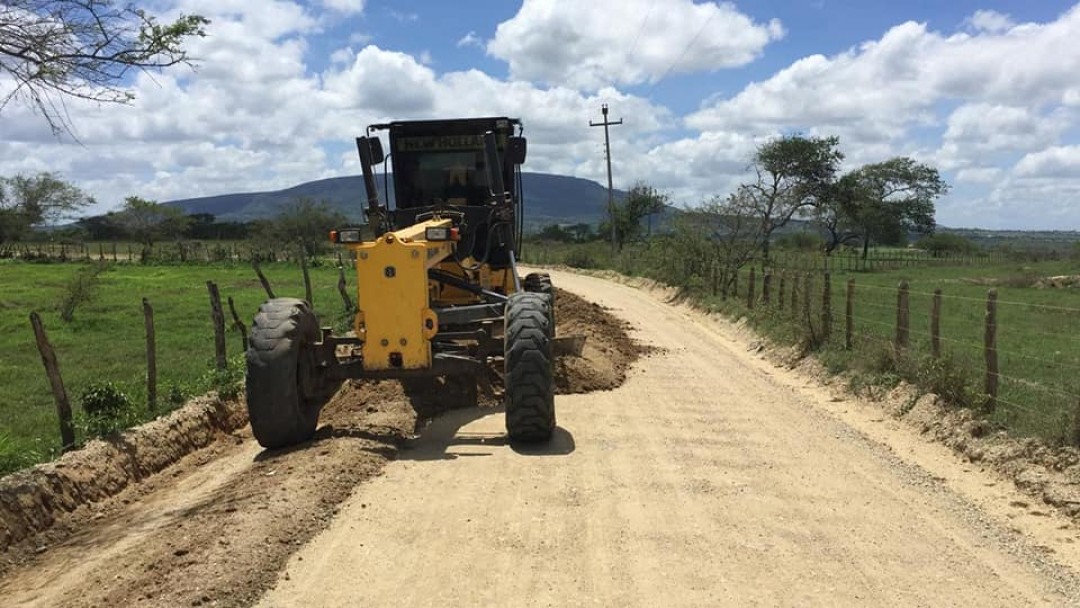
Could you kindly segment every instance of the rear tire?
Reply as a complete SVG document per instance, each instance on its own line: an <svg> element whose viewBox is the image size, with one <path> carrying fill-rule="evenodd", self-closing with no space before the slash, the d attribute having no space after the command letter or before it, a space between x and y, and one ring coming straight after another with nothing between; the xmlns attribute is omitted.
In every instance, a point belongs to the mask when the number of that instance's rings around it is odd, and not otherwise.
<svg viewBox="0 0 1080 608"><path fill-rule="evenodd" d="M512 442L542 442L550 439L556 424L554 400L553 362L551 343L554 328L551 323L551 307L549 297L541 293L518 292L511 295L506 305L504 340L505 344L505 401L506 429Z"/></svg>
<svg viewBox="0 0 1080 608"><path fill-rule="evenodd" d="M316 430L320 410L325 398L305 398L301 386L301 377L311 378L314 371L313 346L318 336L317 319L306 301L293 298L277 298L264 302L255 318L247 351L246 398L250 422L255 437L264 448L282 448L309 440Z"/></svg>

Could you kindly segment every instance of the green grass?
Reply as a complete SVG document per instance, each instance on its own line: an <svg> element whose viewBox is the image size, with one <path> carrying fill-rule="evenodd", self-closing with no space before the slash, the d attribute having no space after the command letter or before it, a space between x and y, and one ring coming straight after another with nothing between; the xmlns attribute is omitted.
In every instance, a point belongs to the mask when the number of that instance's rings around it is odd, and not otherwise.
<svg viewBox="0 0 1080 608"><path fill-rule="evenodd" d="M856 271L849 259L841 257L831 260L832 332L824 344L808 344L833 371L851 371L856 382L885 387L903 379L920 384L923 388L950 396L956 405L974 407L990 420L1020 436L1035 436L1053 442L1076 442L1073 431L1080 406L1080 289L1037 289L1033 283L1041 277L1080 274L1080 261L1015 262L970 258L951 260L948 266L937 260L904 260L900 251L870 253L892 261L874 263L874 271ZM823 258L819 254L775 251L771 306L756 305L752 312L746 306L748 267L739 274L738 293L725 301L712 293L712 270L672 242L636 243L617 255L605 243L569 244L527 243L525 260L535 263L562 264L586 268L610 268L627 274L647 276L681 288L703 306L735 316L747 316L759 331L781 343L808 343L808 330L801 302L798 318L790 310L792 277L814 269L811 318L815 332L821 332ZM999 400L992 412L984 410L984 338L987 291L992 287L998 291L997 345L999 361ZM893 347L896 319L897 285L907 280L910 290L910 347L898 355ZM931 359L930 320L932 292L941 288L943 296L941 331L942 359ZM844 349L846 281L855 279L854 348ZM786 273L784 308L778 308L779 274ZM756 297L761 298L762 274L760 266L756 271Z"/></svg>
<svg viewBox="0 0 1080 608"><path fill-rule="evenodd" d="M57 308L68 283L84 264L0 262L0 385L0 473L47 459L56 454L60 441L55 408L27 315L34 309L39 312L58 359L68 394L75 408L83 391L95 381L110 381L118 385L137 405L145 409L145 336L141 300L147 296L154 309L157 343L159 413L173 406L168 399L170 393L178 397L200 394L215 385L213 332L206 281L218 283L226 316L228 354L235 361L241 350L241 337L232 327L226 298L233 296L240 319L248 326L265 295L252 269L248 265L144 266L133 264L113 264L99 275L92 300L76 308L72 323L61 322ZM340 326L347 323L337 288L337 270L330 265L311 269L314 304L324 324ZM297 265L268 263L262 267L278 296L304 297L302 275ZM346 273L354 287L355 275Z"/></svg>

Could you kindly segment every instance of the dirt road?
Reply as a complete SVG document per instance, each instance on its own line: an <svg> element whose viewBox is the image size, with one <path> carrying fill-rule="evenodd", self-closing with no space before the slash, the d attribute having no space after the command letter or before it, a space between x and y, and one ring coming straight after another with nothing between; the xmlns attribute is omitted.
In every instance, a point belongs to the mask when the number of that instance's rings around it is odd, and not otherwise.
<svg viewBox="0 0 1080 608"><path fill-rule="evenodd" d="M637 290L592 278L555 273L554 283L604 305L633 324L636 337L662 350L640 361L626 383L614 391L558 397L559 432L549 449L519 452L504 444L501 416L465 412L440 419L430 441L403 451L380 477L359 488L343 506L331 526L294 555L261 606L740 605L1030 606L1074 604L1078 599L1076 527L1052 514L1036 512L996 478L966 466L941 447L929 445L869 406L843 402L805 380L762 361L721 324Z"/></svg>
<svg viewBox="0 0 1080 608"><path fill-rule="evenodd" d="M558 375L563 392L618 388L557 397L559 428L551 445L530 451L505 444L502 414L495 407L451 411L424 428L398 383L359 383L339 393L325 412L315 440L291 450L262 452L246 430L224 433L216 442L115 496L60 516L55 526L3 555L0 600L2 606L334 606L795 605L983 606L1080 605L1080 527L1013 489L1012 483L965 462L883 413L879 406L832 394L814 379L768 364L737 328L665 301L663 295L592 278L554 272L555 284L599 302L632 325L634 338L657 348L622 376L637 351L618 322L596 306L564 296L560 301L560 329L591 334L583 358L561 360Z"/></svg>

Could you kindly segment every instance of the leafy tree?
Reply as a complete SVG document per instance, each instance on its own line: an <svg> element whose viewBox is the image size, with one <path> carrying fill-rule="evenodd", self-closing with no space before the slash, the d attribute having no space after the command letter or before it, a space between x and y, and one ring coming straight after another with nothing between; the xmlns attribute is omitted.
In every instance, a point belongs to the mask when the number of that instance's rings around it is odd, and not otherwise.
<svg viewBox="0 0 1080 608"><path fill-rule="evenodd" d="M574 234L567 229L557 224L551 224L542 227L537 234L538 238L545 241L560 242L570 242L574 241Z"/></svg>
<svg viewBox="0 0 1080 608"><path fill-rule="evenodd" d="M978 247L974 242L958 234L946 233L938 233L924 237L918 241L917 246L929 252L935 257L939 257L950 253L957 254L964 254L976 251Z"/></svg>
<svg viewBox="0 0 1080 608"><path fill-rule="evenodd" d="M736 271L752 261L761 248L765 237L758 213L757 202L745 188L725 198L715 197L701 206L679 214L675 221L677 242L697 243L696 248L704 248L708 258L719 263L725 269L729 284L734 278Z"/></svg>
<svg viewBox="0 0 1080 608"><path fill-rule="evenodd" d="M190 220L180 208L165 205L135 196L129 196L125 200L122 210L115 215L116 219L128 235L142 244L141 260L144 264L148 261L155 243L182 235Z"/></svg>
<svg viewBox="0 0 1080 608"><path fill-rule="evenodd" d="M123 238L125 235L123 227L117 219L116 212L110 212L104 215L92 216L79 219L76 224L86 232L88 239L93 241L116 240Z"/></svg>
<svg viewBox="0 0 1080 608"><path fill-rule="evenodd" d="M862 232L855 220L861 201L870 196L862 190L864 184L860 182L855 173L849 173L825 187L823 195L815 206L812 213L814 222L826 232L824 250L827 256L839 247L845 245L854 245L862 241Z"/></svg>
<svg viewBox="0 0 1080 608"><path fill-rule="evenodd" d="M272 220L258 224L256 237L267 245L278 245L285 243L296 245L302 248L308 257L313 257L328 245L327 235L330 230L349 224L348 219L340 212L332 208L328 201L318 201L305 197L301 197L284 207L279 215Z"/></svg>
<svg viewBox="0 0 1080 608"><path fill-rule="evenodd" d="M94 199L77 187L59 178L56 174L47 172L31 176L18 175L8 178L0 178L0 243L20 240L34 228L69 217L73 213L94 203Z"/></svg>
<svg viewBox="0 0 1080 608"><path fill-rule="evenodd" d="M761 246L763 257L767 260L769 256L769 241L774 231L785 225L796 215L817 204L833 181L844 156L838 149L839 141L837 137L807 137L800 135L788 135L770 141L760 146L754 154L751 165L756 177L754 182L742 185L738 196L740 208L748 208L758 219L762 236Z"/></svg>
<svg viewBox="0 0 1080 608"><path fill-rule="evenodd" d="M13 99L29 105L43 116L55 134L72 131L63 102L66 96L98 102L127 103L134 97L129 89L123 86L132 71L156 69L179 64L190 64L190 59L182 45L191 36L204 36L208 20L198 15L182 15L170 23L162 23L142 9L112 0L4 0L0 5L0 75L14 82L14 88L0 100L0 111Z"/></svg>
<svg viewBox="0 0 1080 608"><path fill-rule="evenodd" d="M615 206L615 238L617 247L620 251L626 243L640 236L642 229L642 220L652 214L660 212L667 206L668 195L661 193L653 187L639 181L631 188L623 202ZM611 233L611 224L601 225L601 234L607 234Z"/></svg>
<svg viewBox="0 0 1080 608"><path fill-rule="evenodd" d="M853 182L851 198L841 206L841 213L852 226L858 227L863 246L863 259L867 256L870 243L893 244L902 244L908 232L931 234L935 227L935 200L949 191L949 185L943 181L937 169L907 157L898 157L879 163L866 165L854 171L850 178Z"/></svg>

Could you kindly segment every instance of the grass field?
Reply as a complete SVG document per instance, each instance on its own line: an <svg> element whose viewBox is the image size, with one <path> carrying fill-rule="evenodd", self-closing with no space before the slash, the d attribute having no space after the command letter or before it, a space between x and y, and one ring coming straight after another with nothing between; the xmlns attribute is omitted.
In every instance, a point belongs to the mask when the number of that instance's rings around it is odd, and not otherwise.
<svg viewBox="0 0 1080 608"><path fill-rule="evenodd" d="M159 412L173 406L182 397L200 394L213 385L213 331L206 280L217 282L225 308L227 329L232 325L225 298L233 297L241 320L248 326L265 295L252 269L246 265L204 265L144 266L133 264L111 264L98 276L92 299L76 308L72 322L63 323L56 309L74 275L90 265L83 263L47 264L0 262L0 385L0 472L52 458L60 444L54 404L28 318L30 311L38 310L57 354L67 391L76 410L81 393L94 381L113 381L138 404L145 406L145 337L141 300L146 296L154 308L157 339ZM314 303L325 324L335 325L343 322L343 304L337 292L337 269L329 265L311 269ZM301 269L289 264L267 264L262 267L278 296L304 297ZM230 359L237 359L242 349L239 332L229 329L227 343ZM356 275L345 272L352 286Z"/></svg>
<svg viewBox="0 0 1080 608"><path fill-rule="evenodd" d="M875 253L893 264L876 263L874 272L845 270L848 265L833 260L831 276L832 328L830 340L818 347L819 357L835 371L850 370L859 381L886 387L902 378L949 397L959 405L977 408L990 420L1020 436L1036 436L1058 444L1080 442L1080 288L1036 287L1045 277L1080 274L1080 260L1018 261L973 257L941 262L934 260L907 263L897 251ZM819 254L782 251L774 253L771 306L761 306L762 270L756 269L756 301L754 311L747 310L748 267L739 274L738 291L725 301L713 292L711 270L694 264L689 256L670 251L670 245L656 242L629 246L617 255L604 242L578 245L527 243L525 260L535 263L613 269L627 274L647 276L681 288L703 306L735 316L747 316L759 330L780 341L797 343L807 341L807 322L800 303L798 316L790 308L793 277L813 273L811 318L817 332L821 327L823 260ZM999 391L997 408L984 412L985 351L984 342L987 291L992 288L998 292L997 345L999 364ZM897 286L907 280L910 291L910 348L898 354L893 345L896 330ZM943 357L931 360L930 315L933 290L942 289L941 344ZM855 279L853 350L844 349L846 282ZM780 274L785 274L785 300L783 310L778 305Z"/></svg>

